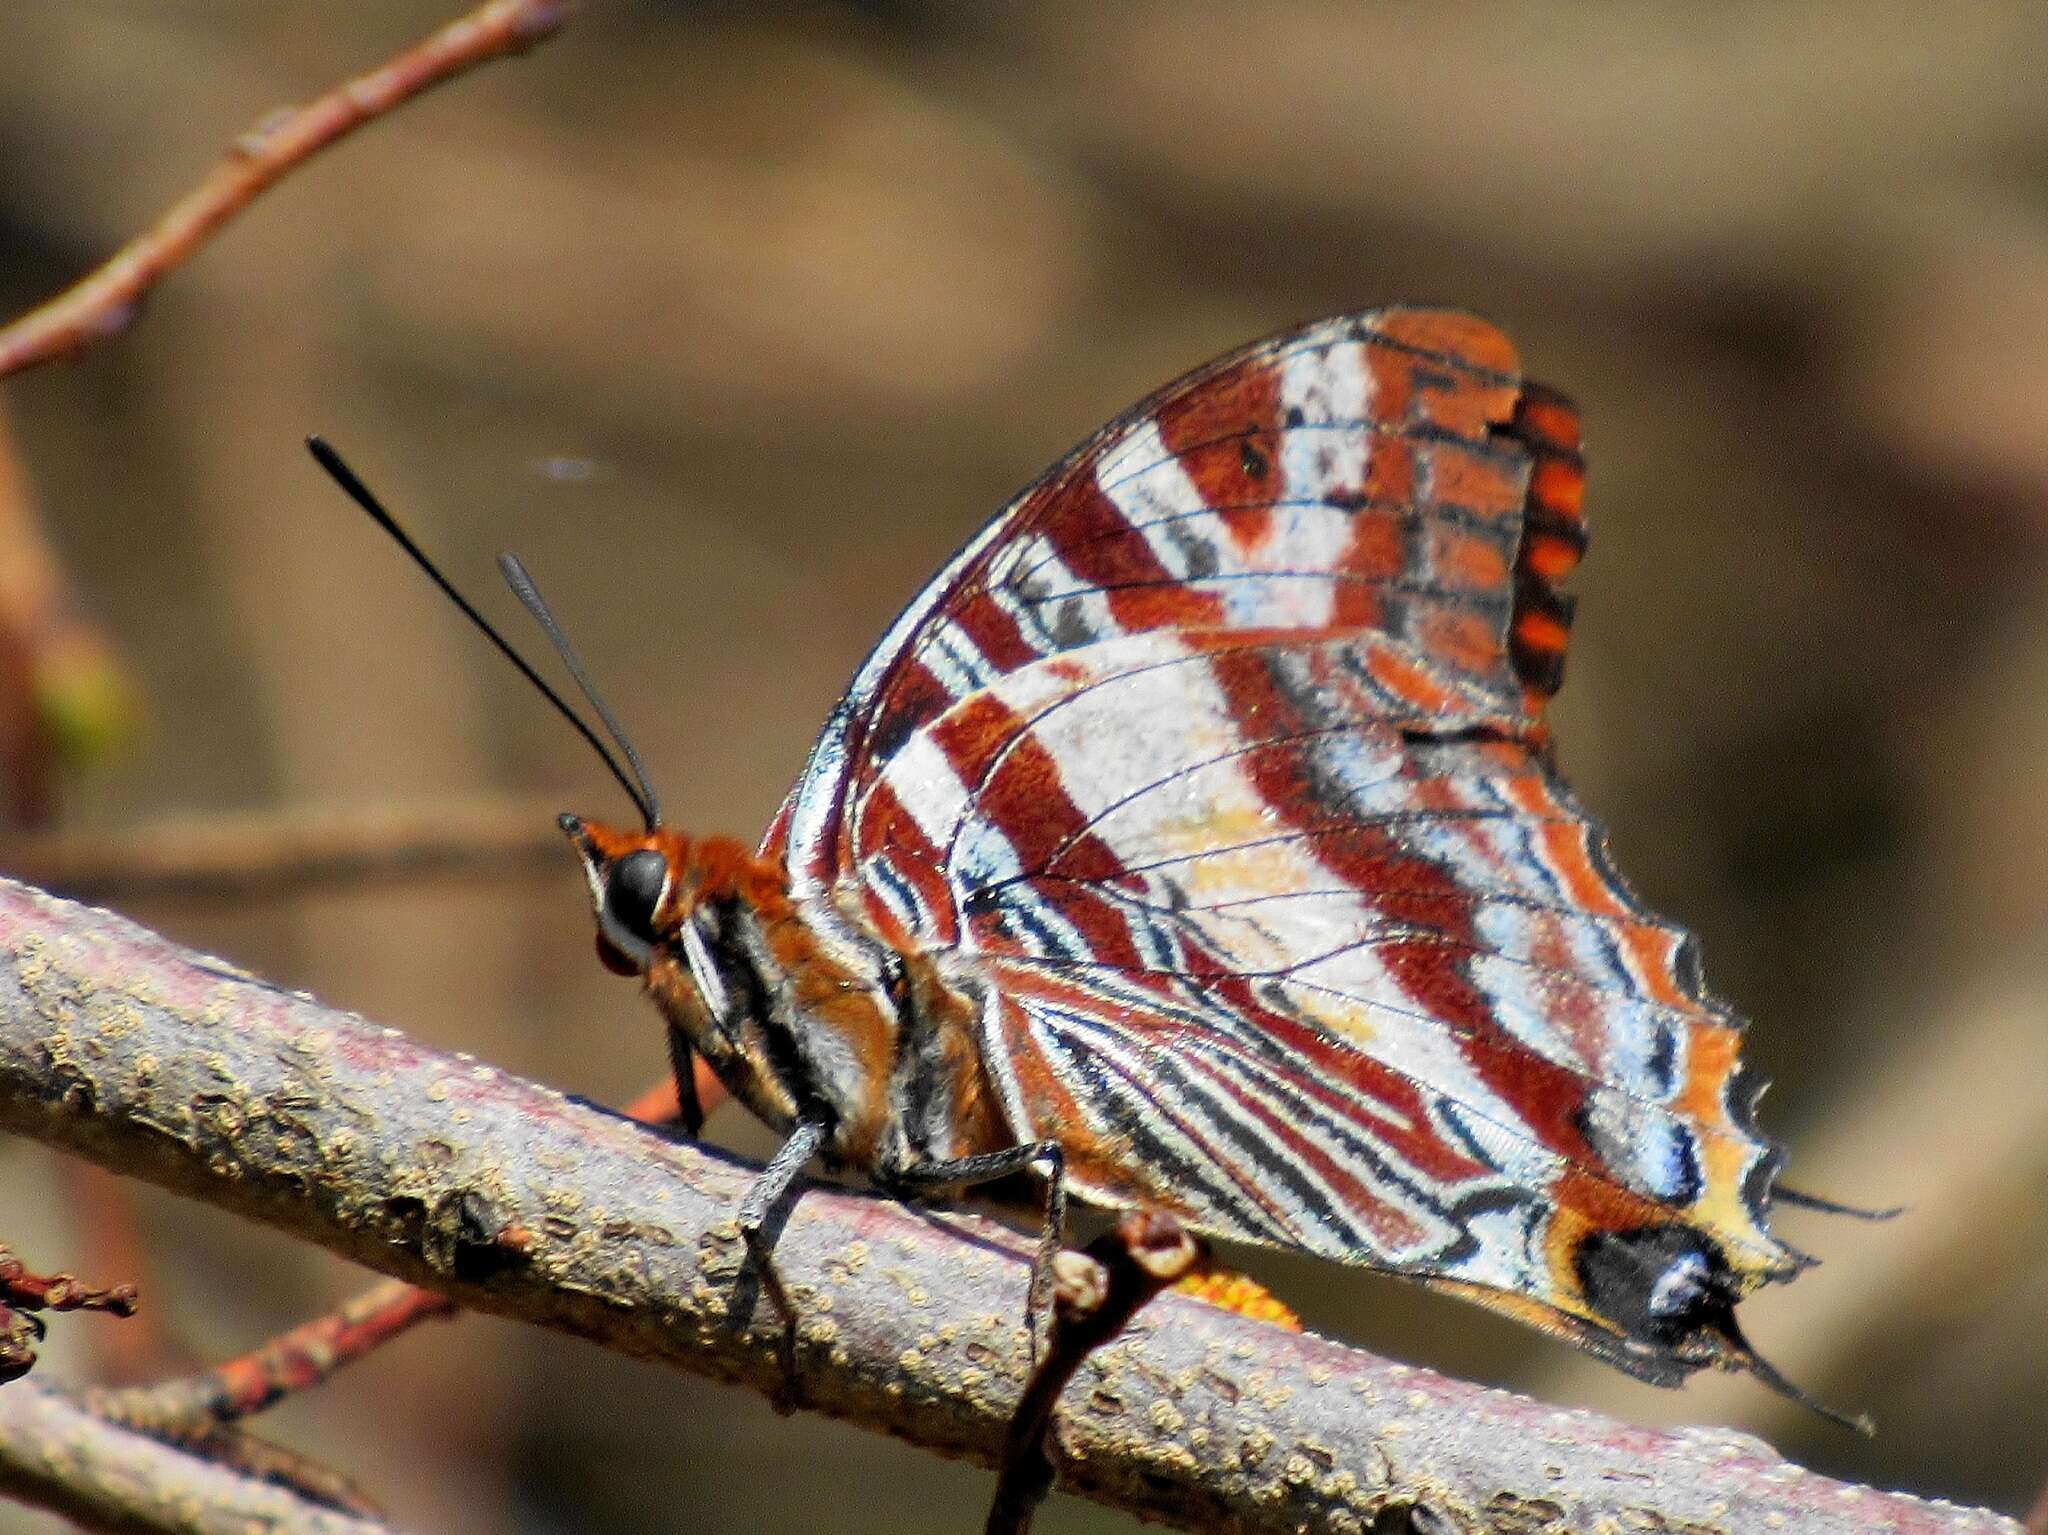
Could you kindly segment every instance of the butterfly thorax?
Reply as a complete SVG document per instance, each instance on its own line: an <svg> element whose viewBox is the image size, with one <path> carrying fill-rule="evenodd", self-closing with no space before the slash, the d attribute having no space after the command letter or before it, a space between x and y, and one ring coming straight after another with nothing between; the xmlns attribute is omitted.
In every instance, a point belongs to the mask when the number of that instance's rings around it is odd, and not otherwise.
<svg viewBox="0 0 2048 1535"><path fill-rule="evenodd" d="M598 944L612 968L640 973L648 997L736 1098L777 1131L821 1110L832 1126L825 1150L829 1159L889 1182L894 1171L922 1162L952 1159L1012 1144L984 1073L976 1032L979 1007L924 951L905 952L858 917L792 898L786 867L730 838L691 839L665 828L632 833L578 821L571 833L589 873L600 926ZM637 856L648 870L646 921L619 892Z"/></svg>

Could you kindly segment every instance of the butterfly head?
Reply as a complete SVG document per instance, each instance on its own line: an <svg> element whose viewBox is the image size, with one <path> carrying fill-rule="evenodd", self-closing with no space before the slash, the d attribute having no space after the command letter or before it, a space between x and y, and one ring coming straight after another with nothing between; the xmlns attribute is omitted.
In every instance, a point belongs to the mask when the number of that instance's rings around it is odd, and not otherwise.
<svg viewBox="0 0 2048 1535"><path fill-rule="evenodd" d="M664 826L620 828L566 814L557 821L575 849L585 871L597 925L599 959L616 974L642 977L659 1001L686 990L721 1019L729 1010L721 969L715 957L733 912L742 907L771 912L781 909L784 884L777 864L759 858L733 838L693 839Z"/></svg>
<svg viewBox="0 0 2048 1535"><path fill-rule="evenodd" d="M623 975L649 975L660 952L678 949L684 924L690 919L703 883L693 868L691 841L665 827L619 829L564 813L557 822L577 852L588 881L596 919L598 954L605 967Z"/></svg>
<svg viewBox="0 0 2048 1535"><path fill-rule="evenodd" d="M758 994L760 960L741 935L746 931L788 931L787 880L779 861L761 857L731 837L692 839L659 824L622 829L565 814L558 820L584 867L596 921L597 956L614 973L639 978L647 996L682 1040L714 1069L732 1092L774 1125L792 1121L799 1095L749 999Z"/></svg>

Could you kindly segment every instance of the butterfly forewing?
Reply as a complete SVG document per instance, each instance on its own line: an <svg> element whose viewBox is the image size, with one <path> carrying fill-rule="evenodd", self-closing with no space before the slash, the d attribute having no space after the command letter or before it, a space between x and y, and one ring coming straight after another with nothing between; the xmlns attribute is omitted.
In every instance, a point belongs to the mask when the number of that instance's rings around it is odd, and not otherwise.
<svg viewBox="0 0 2048 1535"><path fill-rule="evenodd" d="M1510 661L1511 566L1522 530L1529 455L1495 434L1513 413L1519 386L1516 354L1497 330L1467 316L1434 311L1389 311L1313 324L1215 361L1113 422L1017 498L930 584L870 656L825 731L770 840L787 851L797 888L828 889L846 868L838 839L845 809L916 729L977 688L1034 661L1123 635L1158 630L1352 624L1410 638L1519 710L1540 696Z"/></svg>
<svg viewBox="0 0 2048 1535"><path fill-rule="evenodd" d="M863 669L771 835L801 893L850 905L893 943L933 952L982 1003L985 1064L1017 1136L1059 1140L1075 1190L1104 1204L1161 1206L1212 1232L1410 1272L1545 1318L1594 1343L1628 1333L1586 1284L1580 1258L1601 1234L1683 1229L1710 1237L1738 1291L1795 1266L1764 1224L1775 1151L1752 1132L1736 1061L1737 1024L1701 992L1685 936L1639 907L1550 765L1540 714L1558 679L1570 605L1553 590L1582 550L1574 416L1558 398L1522 383L1513 349L1491 326L1441 311L1391 311L1306 327L1210 365L1113 424L1024 494L930 586Z"/></svg>

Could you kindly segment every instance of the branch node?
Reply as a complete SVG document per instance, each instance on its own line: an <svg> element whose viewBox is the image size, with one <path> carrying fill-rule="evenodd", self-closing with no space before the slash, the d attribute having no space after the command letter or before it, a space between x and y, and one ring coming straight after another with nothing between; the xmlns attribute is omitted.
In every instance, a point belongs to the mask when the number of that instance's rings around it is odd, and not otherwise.
<svg viewBox="0 0 2048 1535"><path fill-rule="evenodd" d="M1059 1397L1089 1355L1120 1333L1147 1302L1191 1273L1207 1259L1206 1247L1168 1213L1143 1210L1129 1213L1082 1252L1063 1251L1053 1259L1053 1318L1046 1353L1033 1373L1010 1421L997 1483L986 1527L988 1535L1026 1535L1034 1514L1054 1484L1055 1468L1045 1445Z"/></svg>
<svg viewBox="0 0 2048 1535"><path fill-rule="evenodd" d="M44 1277L33 1272L5 1246L0 1246L0 1385L26 1374L35 1362L34 1344L41 1341L47 1331L37 1312L96 1311L124 1318L134 1315L138 1302L137 1288L129 1282L109 1287L88 1286L68 1272Z"/></svg>

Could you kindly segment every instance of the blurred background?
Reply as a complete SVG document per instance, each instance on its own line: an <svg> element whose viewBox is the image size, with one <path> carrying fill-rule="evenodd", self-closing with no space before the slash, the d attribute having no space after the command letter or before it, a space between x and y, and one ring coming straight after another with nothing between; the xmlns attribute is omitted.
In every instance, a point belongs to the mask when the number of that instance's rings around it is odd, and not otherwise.
<svg viewBox="0 0 2048 1535"><path fill-rule="evenodd" d="M1866 1444L1738 1379L1660 1393L1459 1303L1314 1263L1247 1259L1318 1328L1396 1357L1649 1423L1738 1424L1829 1473L2022 1511L2048 1468L2048 175L2048 35L2039 6L1322 3L699 4L594 0L556 41L429 96L300 171L159 290L136 329L84 359L0 384L0 412L65 579L132 679L137 724L89 773L58 766L19 814L81 836L243 810L494 804L509 794L607 816L626 810L594 761L312 469L300 438L327 432L495 613L494 552L522 551L637 738L679 825L752 835L765 825L833 699L900 604L1008 494L1119 408L1214 353L1297 320L1409 297L1488 313L1586 414L1594 539L1557 727L1567 768L1651 902L1701 932L1710 982L1756 1019L1748 1049L1776 1085L1763 1110L1802 1188L1910 1212L1879 1227L1787 1210L1781 1229L1825 1266L1745 1308L1753 1337L1795 1380L1882 1425ZM441 1532L975 1528L986 1474L540 1333L474 1317L425 1329L262 1424L358 1479L407 1527ZM381 60L456 12L416 0L12 0L0 13L0 299L9 314L58 289L147 222L263 113ZM663 1069L653 1015L592 961L586 896L564 851L495 870L240 894L109 893L134 917L295 987L597 1099L622 1103ZM209 1210L77 1173L31 1145L0 1144L0 1237L37 1264L144 1282L149 1322L58 1325L51 1378L109 1378L232 1353L360 1288L360 1271ZM1044 1529L1111 1530L1127 1521L1056 1499ZM743 1113L727 1108L712 1133L758 1149ZM55 1526L0 1507L3 1535Z"/></svg>

